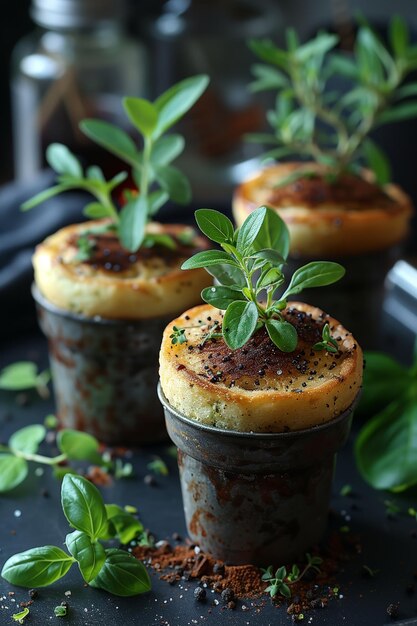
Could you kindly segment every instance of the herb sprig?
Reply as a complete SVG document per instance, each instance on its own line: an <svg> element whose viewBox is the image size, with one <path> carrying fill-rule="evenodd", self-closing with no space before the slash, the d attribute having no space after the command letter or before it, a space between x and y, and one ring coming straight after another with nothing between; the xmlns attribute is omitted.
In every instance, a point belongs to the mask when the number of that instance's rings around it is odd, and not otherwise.
<svg viewBox="0 0 417 626"><path fill-rule="evenodd" d="M374 173L379 184L389 182L390 166L385 154L369 136L374 129L383 125L417 116L417 82L403 85L405 79L417 66L417 46L411 44L409 29L404 19L394 16L389 25L389 45L385 44L364 20L359 24L352 56L335 51L340 39L336 35L323 31L301 45L295 30L287 29L287 49L278 48L271 40L252 40L248 43L256 56L266 63L253 65L253 73L256 79L250 86L251 91L273 90L276 94L276 108L267 112L267 119L274 133L248 136L249 139L258 143L276 145L264 156L275 159L291 156L306 158L325 165L331 182L347 171L359 172L358 165L365 162ZM307 167L295 173L292 179L309 175ZM339 79L349 86L341 90L337 85Z"/></svg>
<svg viewBox="0 0 417 626"><path fill-rule="evenodd" d="M272 598L274 598L279 594L286 598L290 598L292 596L290 587L302 579L308 571L312 569L319 573L321 572L318 566L322 564L322 559L323 558L306 553L306 557L307 563L301 571L297 564L293 564L290 572L288 574L286 567L282 566L276 569L275 573L272 565L265 569L262 569L262 580L270 583L264 592L269 593Z"/></svg>
<svg viewBox="0 0 417 626"><path fill-rule="evenodd" d="M51 378L51 374L49 369L39 372L37 365L30 361L18 361L7 366L0 371L0 390L9 391L22 391L31 389L35 389L39 395L43 398L49 397L49 393L48 384Z"/></svg>
<svg viewBox="0 0 417 626"><path fill-rule="evenodd" d="M185 144L184 138L178 133L166 134L196 102L207 86L209 80L206 75L198 75L180 81L161 94L154 102L142 98L124 97L123 102L124 110L135 131L141 135L143 146L140 150L127 132L108 122L96 119L86 119L80 122L80 129L92 140L127 164L138 188L137 192L127 193L127 201L120 212L111 195L114 189L127 179L128 174L124 170L107 182L100 167L92 165L84 171L78 158L64 145L55 143L47 147L46 156L48 163L57 174L58 184L38 194L24 203L22 209L27 210L62 192L74 189L81 189L91 194L95 200L84 208L84 214L91 219L109 218L114 225L122 245L128 250L135 253L146 240L147 247L157 243L171 247L176 245L170 236L145 233L146 225L169 199L180 204L187 204L191 198L191 188L188 180L182 172L171 164L183 151Z"/></svg>
<svg viewBox="0 0 417 626"><path fill-rule="evenodd" d="M133 596L149 591L151 587L150 578L143 563L124 550L104 547L103 542L115 537L123 544L132 540L143 528L142 523L117 505L105 505L102 496L96 487L87 480L79 476L66 475L63 481L61 492L62 509L71 527L76 529L66 536L65 543L69 553L56 546L46 546L30 549L9 558L3 566L1 574L3 578L13 585L28 587L41 587L50 585L65 576L73 564L77 563L84 581L93 587L99 588L119 596Z"/></svg>
<svg viewBox="0 0 417 626"><path fill-rule="evenodd" d="M329 285L340 279L346 271L339 263L322 261L309 263L295 271L288 286L282 293L278 292L285 281L283 270L288 253L290 241L287 226L277 213L268 207L262 206L251 213L239 229L235 230L232 223L223 213L209 209L200 209L195 212L195 218L200 229L208 238L220 245L222 249L199 252L183 263L182 269L204 268L217 279L219 285L206 288L200 293L204 301L225 312L221 331L225 342L232 349L241 348L260 328L265 327L272 342L282 351L291 352L295 350L298 340L296 328L284 318L282 312L286 307L290 296L300 293L303 289ZM185 332L177 328L172 335L172 343L184 343ZM323 348L327 349L335 347L329 335Z"/></svg>
<svg viewBox="0 0 417 626"><path fill-rule="evenodd" d="M376 489L396 491L404 491L417 483L417 341L414 352L414 363L407 369L387 354L380 352L365 352L365 363L363 393L358 409L362 415L372 416L362 427L355 441L355 458L361 474L366 481Z"/></svg>

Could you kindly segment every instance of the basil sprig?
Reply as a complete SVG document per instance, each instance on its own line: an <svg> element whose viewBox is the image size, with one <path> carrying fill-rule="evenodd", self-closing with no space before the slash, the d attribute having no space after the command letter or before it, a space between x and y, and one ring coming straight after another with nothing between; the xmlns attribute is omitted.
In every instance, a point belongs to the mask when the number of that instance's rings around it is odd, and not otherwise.
<svg viewBox="0 0 417 626"><path fill-rule="evenodd" d="M358 172L360 164L366 163L373 172L379 185L390 180L390 164L384 152L368 135L377 127L417 116L417 82L404 83L405 79L417 66L417 48L411 40L409 27L403 18L395 16L390 20L387 46L363 19L358 26L353 52L351 56L338 50L339 37L333 33L321 32L311 39L302 44L293 28L286 31L287 48L279 48L270 39L252 39L249 47L263 63L255 64L252 69L255 79L249 87L254 92L268 90L276 93L276 108L267 112L267 119L272 129L272 134L250 134L247 139L265 145L270 143L270 151L265 154L265 158L279 159L291 156L306 158L326 165L329 181L335 180L344 171ZM315 175L305 166L281 183L286 184L304 176Z"/></svg>
<svg viewBox="0 0 417 626"><path fill-rule="evenodd" d="M122 544L136 536L144 528L137 519L116 505L105 505L98 489L89 481L79 476L66 475L62 483L61 498L64 513L69 523L75 530L66 536L65 544L70 554L58 547L50 545L31 549L10 557L4 565L1 573L2 577L12 584L25 587L43 587L51 584L65 576L74 563L78 563L84 581L94 587L103 589L115 595L124 596L133 596L150 590L151 586L149 575L143 563L124 550L106 548L101 541L110 538L117 537Z"/></svg>
<svg viewBox="0 0 417 626"><path fill-rule="evenodd" d="M48 146L46 156L48 163L57 174L58 184L38 194L24 203L21 208L27 210L62 192L78 188L88 192L94 197L94 202L87 204L83 213L91 219L110 218L116 227L116 231L123 246L134 253L146 241L147 247L156 243L173 247L172 237L145 234L146 225L169 199L176 203L187 204L191 198L190 182L182 172L171 164L183 151L185 144L183 136L177 133L166 134L196 102L208 85L209 80L206 75L197 75L183 80L172 86L152 102L143 98L125 97L123 101L124 110L135 131L141 135L141 148L139 148L127 132L105 120L87 119L81 121L80 128L93 141L125 162L132 174L139 192L127 194L127 201L120 212L113 200L112 193L129 175L123 170L107 182L100 167L92 166L83 171L82 165L75 155L64 145L55 143Z"/></svg>
<svg viewBox="0 0 417 626"><path fill-rule="evenodd" d="M417 483L417 342L413 365L408 369L386 354L377 352L365 352L365 366L362 398L358 410L363 415L373 415L362 427L355 442L355 454L357 465L362 476L370 485L377 489L397 491L404 491Z"/></svg>
<svg viewBox="0 0 417 626"><path fill-rule="evenodd" d="M283 292L279 291L285 280L282 269L285 264L289 249L290 240L287 226L277 213L263 205L251 213L239 229L234 229L231 221L222 213L209 209L199 209L194 214L200 230L210 239L219 244L223 250L211 250L198 253L183 263L182 269L206 268L208 272L216 278L219 284L203 290L201 294L204 301L225 312L222 325L222 334L227 345L232 349L241 348L260 328L265 327L272 342L282 351L290 352L296 349L298 338L296 328L283 318L282 312L290 296L298 294L306 288L330 285L342 277L346 271L339 263L321 261L309 263L295 271L288 286Z"/></svg>

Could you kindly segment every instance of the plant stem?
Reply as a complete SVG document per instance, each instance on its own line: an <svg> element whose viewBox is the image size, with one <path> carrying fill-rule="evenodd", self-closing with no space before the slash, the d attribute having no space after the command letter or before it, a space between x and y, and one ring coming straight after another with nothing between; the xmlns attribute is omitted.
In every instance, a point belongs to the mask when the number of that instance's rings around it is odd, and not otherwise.
<svg viewBox="0 0 417 626"><path fill-rule="evenodd" d="M28 453L16 450L12 450L13 454L17 457L22 458L28 461L32 461L37 462L42 464L51 465L51 466L59 464L59 463L67 460L67 454L62 454L55 457L48 457L41 455Z"/></svg>
<svg viewBox="0 0 417 626"><path fill-rule="evenodd" d="M140 187L139 192L141 196L147 198L149 191L149 186L150 182L149 180L150 162L152 147L152 140L148 137L144 136L144 141L143 158L140 179Z"/></svg>

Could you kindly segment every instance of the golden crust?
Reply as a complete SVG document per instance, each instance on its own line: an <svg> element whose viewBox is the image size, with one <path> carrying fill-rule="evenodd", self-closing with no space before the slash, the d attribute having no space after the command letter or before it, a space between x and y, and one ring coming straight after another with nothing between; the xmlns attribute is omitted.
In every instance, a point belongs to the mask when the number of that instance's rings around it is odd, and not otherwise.
<svg viewBox="0 0 417 626"><path fill-rule="evenodd" d="M299 340L296 350L291 353L282 353L272 344L264 330L258 331L244 347L234 351L230 350L221 338L207 341L202 345L202 338L216 320L221 324L223 314L209 305L202 305L192 308L170 323L164 331L160 354L160 379L162 389L170 405L187 417L211 426L245 432L282 432L302 429L324 423L339 415L351 406L357 396L362 383L363 360L362 351L352 336L340 323L317 308L304 303L291 302L283 315L297 327ZM336 355L321 351L313 351L311 346L321 339L321 330L325 322L330 324L331 335L338 340L339 351ZM187 343L173 345L170 337L174 325L186 328Z"/></svg>
<svg viewBox="0 0 417 626"><path fill-rule="evenodd" d="M141 250L133 255L121 247L114 235L107 233L93 236L99 248L97 255L83 262L74 259L78 251L77 239L88 231L106 223L103 219L66 226L50 236L37 246L32 259L36 284L43 295L52 303L60 308L90 317L97 316L112 319L142 319L176 314L180 311L201 301L200 294L202 289L212 284L212 279L204 269L185 271L180 269L181 263L199 249L207 249L208 243L201 237L194 237L192 245L179 247L175 252L161 246ZM148 225L148 232L176 236L185 231L190 233L191 228L183 225L165 225L154 223ZM113 263L105 262L105 254L110 254Z"/></svg>
<svg viewBox="0 0 417 626"><path fill-rule="evenodd" d="M346 176L344 183L339 190L341 194L332 193L331 185L325 185L322 179L299 181L281 188L276 187L277 183L301 167L310 172L324 173L323 167L313 163L282 163L259 170L237 187L233 196L233 214L237 225L240 226L251 212L259 206L266 204L275 209L288 225L291 237L291 254L312 257L354 255L386 249L402 241L407 236L410 218L413 212L411 200L396 184L387 184L382 191L372 185L370 173L365 171L363 183L354 176ZM301 186L307 187L309 193L303 195L300 191Z"/></svg>

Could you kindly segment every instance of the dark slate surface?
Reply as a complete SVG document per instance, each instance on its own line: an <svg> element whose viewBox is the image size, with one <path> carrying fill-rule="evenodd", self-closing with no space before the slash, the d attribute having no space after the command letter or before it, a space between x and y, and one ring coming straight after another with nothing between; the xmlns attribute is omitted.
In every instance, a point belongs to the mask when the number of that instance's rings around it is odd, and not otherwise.
<svg viewBox="0 0 417 626"><path fill-rule="evenodd" d="M406 511L417 503L416 492L393 496L373 491L366 486L358 475L353 461L352 442L360 424L357 420L349 442L338 456L329 528L338 529L346 524L359 538L363 553L354 553L338 577L339 597L330 601L327 609L306 612L304 624L326 625L377 626L393 622L385 612L390 602L400 602L400 617L395 623L417 624L417 594L406 587L417 585L417 522ZM234 612L212 602L217 595L209 594L207 603L199 603L192 597L196 582L184 582L171 586L152 573L153 590L140 598L121 599L84 586L75 566L70 574L50 587L40 590L39 597L32 606L27 624L43 626L57 621L52 609L66 598L70 605L70 613L65 622L73 626L114 625L133 626L182 626L203 625L276 626L292 623L284 608L275 608L269 600L240 602ZM133 461L137 479L120 480L102 490L106 501L136 506L145 525L159 539L172 539L172 534L176 532L185 537L185 530L176 462L167 452L169 444L133 451ZM35 476L32 463L30 477L24 485L0 499L0 565L12 554L38 545L51 544L62 545L68 528L59 503L59 486L46 467L43 476ZM17 404L15 394L1 393L0 398L0 440L5 441L12 432L23 425L40 421L54 408L53 400L45 401L33 396L27 406L22 407ZM0 367L20 359L33 359L43 366L47 365L46 340L37 332L27 336L18 336L4 343L0 356ZM0 580L0 625L14 623L11 616L19 602L28 600L27 590L10 586ZM169 477L157 477L158 486L150 487L142 481L148 472L146 465L156 454L162 456L170 468ZM403 512L392 519L387 518L384 502L387 498L396 502ZM364 564L380 572L372 579L365 579L360 571ZM340 488L349 482L356 497L341 497ZM8 591L15 591L15 596L9 597ZM46 488L50 497L42 495Z"/></svg>

